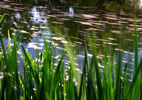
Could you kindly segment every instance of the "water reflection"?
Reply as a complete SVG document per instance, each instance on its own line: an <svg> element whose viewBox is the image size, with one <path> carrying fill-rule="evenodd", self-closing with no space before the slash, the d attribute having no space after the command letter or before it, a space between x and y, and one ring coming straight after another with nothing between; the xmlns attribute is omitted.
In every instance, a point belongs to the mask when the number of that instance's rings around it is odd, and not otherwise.
<svg viewBox="0 0 142 100"><path fill-rule="evenodd" d="M38 12L36 7L34 7L31 9L33 17L32 21L36 22L34 23L39 23L41 21L40 12Z"/></svg>
<svg viewBox="0 0 142 100"><path fill-rule="evenodd" d="M16 19L20 20L21 18L21 16L19 12L16 12L15 17Z"/></svg>
<svg viewBox="0 0 142 100"><path fill-rule="evenodd" d="M142 8L142 0L140 0L140 8Z"/></svg>
<svg viewBox="0 0 142 100"><path fill-rule="evenodd" d="M18 42L22 42L34 57L35 55L35 50L38 49L41 51L43 50L43 46L44 36L45 35L47 42L48 42L52 43L54 48L55 48L55 59L58 60L60 54L63 49L63 44L69 43L68 44L73 47L76 47L76 61L78 65L81 69L83 63L82 62L84 58L84 41L86 41L89 49L91 48L90 41L94 39L93 37L96 37L97 49L99 51L97 57L101 60L103 60L104 54L103 56L104 45L106 41L109 47L114 50L116 60L118 57L118 51L122 51L124 56L124 58L128 58L127 54L128 55L132 55L129 57L132 59L131 62L133 62L134 56L133 57L134 47L134 25L134 21L133 17L135 14L134 12L128 13L127 14L123 13L112 12L105 10L95 9L94 7L90 8L82 7L75 7L69 6L68 11L63 9L65 8L61 6L56 7L40 6L34 6L27 11L21 12L17 12L9 10L5 10L7 14L11 14L12 15L7 15L2 26L2 30L6 30L10 28L11 33L14 32L16 33L16 37L18 40ZM141 15L138 15L137 21L137 25L139 33L140 35L142 32L141 24L142 22ZM123 63L124 62L127 62L131 60L127 59L124 59ZM7 37L7 32L3 32L4 36ZM89 51L89 55L87 56L91 57L91 51ZM141 42L142 39L139 35L139 41ZM101 65L99 66L103 68L103 64L99 64ZM70 41L66 40L70 37ZM8 40L4 40L6 44ZM142 45L139 46L141 49ZM72 16L74 17L69 17Z"/></svg>
<svg viewBox="0 0 142 100"><path fill-rule="evenodd" d="M71 7L69 7L69 16L73 16L74 14L74 9Z"/></svg>

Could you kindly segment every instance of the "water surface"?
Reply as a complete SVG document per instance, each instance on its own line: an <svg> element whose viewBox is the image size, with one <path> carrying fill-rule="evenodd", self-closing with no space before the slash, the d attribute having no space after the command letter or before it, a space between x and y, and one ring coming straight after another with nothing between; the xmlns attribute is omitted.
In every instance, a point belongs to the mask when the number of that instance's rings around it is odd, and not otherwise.
<svg viewBox="0 0 142 100"><path fill-rule="evenodd" d="M84 4L85 0L82 0L82 3L75 3L69 4L68 2L62 1L63 3L58 4L58 3L53 4L37 3L39 1L35 1L35 3L24 3L9 1L0 1L0 15L5 13L6 17L1 25L0 29L5 45L7 45L7 32L9 28L12 37L12 33L16 34L16 38L19 43L24 45L25 48L31 53L34 59L36 53L36 49L39 49L42 53L44 42L44 34L47 42L52 43L54 50L54 54L55 62L57 62L61 55L62 51L64 48L64 43L76 48L76 64L80 69L83 64L85 46L84 48L84 42L86 41L88 47L89 55L87 56L91 57L92 55L90 42L89 41L96 38L97 48L98 52L98 56L97 56L100 60L100 67L102 67L103 69L104 45L106 42L109 46L108 52L111 56L111 53L114 49L114 58L117 63L119 51L122 51L123 57L123 63L129 62L129 63L133 73L134 53L134 16L136 17L138 36L139 34L139 58L141 57L142 49L142 8L141 10L142 5L142 1L134 2L135 0L130 4L120 5L116 2L110 2L98 3L99 6L90 5ZM20 56L19 59L19 70L22 71L22 64ZM65 58L65 63L68 64L67 56ZM70 38L70 41L67 39Z"/></svg>

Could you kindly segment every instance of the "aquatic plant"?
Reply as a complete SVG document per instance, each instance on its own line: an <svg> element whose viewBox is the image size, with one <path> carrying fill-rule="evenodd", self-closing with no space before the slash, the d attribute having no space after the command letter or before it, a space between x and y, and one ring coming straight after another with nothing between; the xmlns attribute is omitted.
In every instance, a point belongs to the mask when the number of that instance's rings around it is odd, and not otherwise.
<svg viewBox="0 0 142 100"><path fill-rule="evenodd" d="M94 39L91 41L92 47L91 49L93 53L91 60L88 58L88 52L87 47L85 42L85 54L84 63L82 67L82 74L76 71L76 68L74 58L74 49L70 47L66 44L64 44L66 50L63 50L62 55L57 65L58 66L54 66L53 55L53 48L51 43L47 43L44 36L44 50L41 54L37 49L36 59L33 59L29 52L22 46L22 50L13 35L14 44L12 48L11 45L10 34L8 31L8 51L6 51L5 46L2 39L2 36L0 36L1 45L2 49L2 53L0 55L0 99L3 100L61 100L90 100L142 100L142 59L138 65L138 58L137 60L138 52L138 40L137 36L136 23L135 24L135 72L132 80L129 80L127 73L129 67L127 62L125 65L123 71L122 66L122 55L120 51L119 58L117 65L114 62L113 56L108 58L108 47L106 42L104 52L104 67L102 73L98 64L96 45L96 40ZM22 75L19 75L18 70L18 63L17 56L18 58L17 52L19 49L21 52L21 57L23 61L23 71ZM70 62L66 67L64 63L64 58L65 54L68 54ZM113 55L113 50L111 54ZM124 72L122 75L122 71Z"/></svg>
<svg viewBox="0 0 142 100"><path fill-rule="evenodd" d="M5 16L5 13L4 15L0 16L0 24L2 22Z"/></svg>

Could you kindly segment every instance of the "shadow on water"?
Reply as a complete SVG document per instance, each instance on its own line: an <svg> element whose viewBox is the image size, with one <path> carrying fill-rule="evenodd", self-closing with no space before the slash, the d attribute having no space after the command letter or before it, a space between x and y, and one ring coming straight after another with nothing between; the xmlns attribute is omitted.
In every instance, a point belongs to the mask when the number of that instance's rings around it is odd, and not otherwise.
<svg viewBox="0 0 142 100"><path fill-rule="evenodd" d="M133 1L133 3L128 0L123 1L121 0L110 0L112 1L97 0L94 3L94 0L86 1L88 0L79 0L75 3L61 0L61 2L57 0L49 1L46 4L37 0L35 0L34 3L26 3L24 4L19 2L5 1L0 1L0 15L6 12L6 17L1 25L0 30L4 40L5 45L7 45L7 30L9 29L11 34L15 33L18 42L23 44L29 51L34 58L36 53L35 49L39 49L41 53L43 49L43 39L45 34L47 42L51 42L56 49L54 51L56 61L60 56L61 51L64 50L63 43L69 43L70 46L76 47L76 61L79 66L83 66L82 62L84 58L84 41L87 41L88 48L90 48L89 41L95 37L96 37L98 56L100 63L104 56L104 43L107 41L109 48L114 50L116 62L118 57L118 51L123 51L123 62L130 62L131 65L133 65L134 53L134 16L137 16L137 24L139 36L139 52L142 53L142 16L141 3ZM91 52L89 52L89 57L92 57ZM138 7L140 9L132 9ZM68 40L70 37L70 43ZM26 2L31 2L30 0ZM104 65L100 65L100 67Z"/></svg>

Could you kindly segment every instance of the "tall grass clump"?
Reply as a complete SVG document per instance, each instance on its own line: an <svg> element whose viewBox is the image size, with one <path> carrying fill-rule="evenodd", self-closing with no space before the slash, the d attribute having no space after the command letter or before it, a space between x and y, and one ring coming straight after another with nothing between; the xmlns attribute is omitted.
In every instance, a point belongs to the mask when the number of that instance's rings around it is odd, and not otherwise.
<svg viewBox="0 0 142 100"><path fill-rule="evenodd" d="M3 41L2 36L0 36L1 48L2 48L0 56L0 100L142 100L142 58L138 65L138 40L136 28L136 22L135 25L135 66L134 64L135 70L132 81L128 79L127 72L129 67L127 62L124 66L124 71L122 65L122 55L120 51L119 58L117 64L114 64L113 56L108 58L108 46L106 41L104 48L104 63L103 65L104 67L102 71L99 66L99 61L97 57L96 38L91 41L91 48L93 56L89 60L88 53L88 49L85 41L85 54L84 63L82 67L82 73L80 74L76 71L75 60L74 62L75 55L74 48L69 47L67 44L63 44L66 50L63 50L60 58L56 67L54 64L53 55L53 48L51 43L47 43L44 36L44 50L41 54L37 49L35 59L32 58L32 55L22 46L21 48L16 41L15 36L13 36L14 44L11 48L11 43L10 34L8 30L8 50L6 50ZM19 75L18 70L18 56L17 51L21 51L20 55L22 59L23 63L23 71L22 75ZM65 67L64 60L65 55L69 55L69 64Z"/></svg>

